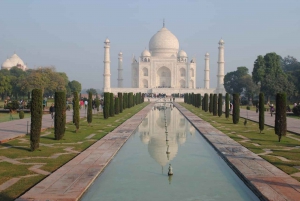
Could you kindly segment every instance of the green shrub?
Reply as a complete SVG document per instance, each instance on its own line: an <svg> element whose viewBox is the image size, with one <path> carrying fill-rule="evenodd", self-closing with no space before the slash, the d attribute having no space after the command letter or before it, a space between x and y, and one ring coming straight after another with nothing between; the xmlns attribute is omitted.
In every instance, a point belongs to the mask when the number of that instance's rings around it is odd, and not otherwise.
<svg viewBox="0 0 300 201"><path fill-rule="evenodd" d="M19 113L19 118L22 119L24 118L24 111L22 109Z"/></svg>
<svg viewBox="0 0 300 201"><path fill-rule="evenodd" d="M121 114L123 111L123 95L120 91L118 94L119 102L119 110Z"/></svg>
<svg viewBox="0 0 300 201"><path fill-rule="evenodd" d="M298 106L293 107L292 111L294 115L299 116L300 116L300 105L296 105Z"/></svg>
<svg viewBox="0 0 300 201"><path fill-rule="evenodd" d="M249 110L250 110L250 106L246 106L246 109Z"/></svg>
<svg viewBox="0 0 300 201"><path fill-rule="evenodd" d="M204 98L205 98L204 103L204 109L206 113L208 110L208 95L209 94L205 93Z"/></svg>
<svg viewBox="0 0 300 201"><path fill-rule="evenodd" d="M223 112L222 109L222 104L223 102L222 95L220 92L218 95L218 116L221 117Z"/></svg>
<svg viewBox="0 0 300 201"><path fill-rule="evenodd" d="M19 102L16 100L11 101L9 104L8 102L6 108L11 110L15 110L19 109Z"/></svg>
<svg viewBox="0 0 300 201"><path fill-rule="evenodd" d="M76 128L76 132L78 132L80 119L79 108L79 99L78 92L74 91L76 92L73 92L73 97L74 95L73 102L73 123L74 123Z"/></svg>
<svg viewBox="0 0 300 201"><path fill-rule="evenodd" d="M108 92L104 92L104 98L103 111L104 119L108 119L109 118L109 114L110 108L109 110L110 106L110 93Z"/></svg>
<svg viewBox="0 0 300 201"><path fill-rule="evenodd" d="M115 104L114 99L114 94L112 93L110 93L110 105L109 116L112 117L113 117L115 113L114 104Z"/></svg>
<svg viewBox="0 0 300 201"><path fill-rule="evenodd" d="M217 100L218 102L217 98L217 94L214 94L213 97L213 116L217 116Z"/></svg>
<svg viewBox="0 0 300 201"><path fill-rule="evenodd" d="M66 97L65 92L61 91L62 92L55 92L55 104L54 102L55 108L55 114L54 125L54 129L55 139L57 140L61 140L63 137L65 132L66 116Z"/></svg>
<svg viewBox="0 0 300 201"><path fill-rule="evenodd" d="M228 119L230 114L230 112L229 109L230 111L229 104L230 98L228 93L226 93L225 100L225 115L226 119Z"/></svg>
<svg viewBox="0 0 300 201"><path fill-rule="evenodd" d="M31 111L31 118L30 137L31 151L33 151L39 148L40 136L42 124L42 116L43 112L42 99L42 90L40 89L33 89L32 92Z"/></svg>
<svg viewBox="0 0 300 201"><path fill-rule="evenodd" d="M265 94L261 93L259 95L259 126L260 134L264 129L264 122L265 124L264 115L264 110L265 112L264 103L264 95Z"/></svg>
<svg viewBox="0 0 300 201"><path fill-rule="evenodd" d="M278 139L280 143L281 137L286 135L287 126L286 117L286 94L284 93L278 93L276 96L276 106L275 121L275 125L274 130L275 128L275 134L278 135Z"/></svg>
<svg viewBox="0 0 300 201"><path fill-rule="evenodd" d="M117 96L115 99L115 114L119 114L119 99Z"/></svg>
<svg viewBox="0 0 300 201"><path fill-rule="evenodd" d="M213 111L213 94L210 94L209 101L209 112L212 113Z"/></svg>
<svg viewBox="0 0 300 201"><path fill-rule="evenodd" d="M88 101L87 116L87 121L90 126L90 123L92 123L92 92L89 92L88 95L89 99L88 97Z"/></svg>
<svg viewBox="0 0 300 201"><path fill-rule="evenodd" d="M237 124L239 122L240 112L240 104L239 99L240 101L239 95L240 94L236 93L234 94L233 95L233 108L232 119L234 124Z"/></svg>

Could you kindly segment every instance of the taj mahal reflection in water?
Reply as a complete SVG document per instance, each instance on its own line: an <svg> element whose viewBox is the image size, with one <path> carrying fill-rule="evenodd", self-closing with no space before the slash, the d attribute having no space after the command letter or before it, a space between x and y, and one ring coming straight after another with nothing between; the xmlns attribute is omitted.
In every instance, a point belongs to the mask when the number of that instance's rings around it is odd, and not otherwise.
<svg viewBox="0 0 300 201"><path fill-rule="evenodd" d="M187 134L191 135L195 135L195 129L180 113L177 109L173 111L173 107L174 107L172 103L162 103L156 105L144 120L140 126L139 125L138 131L140 134L140 138L143 143L148 145L148 151L150 155L162 168L170 163L176 156L178 151L178 147L184 144L186 140Z"/></svg>

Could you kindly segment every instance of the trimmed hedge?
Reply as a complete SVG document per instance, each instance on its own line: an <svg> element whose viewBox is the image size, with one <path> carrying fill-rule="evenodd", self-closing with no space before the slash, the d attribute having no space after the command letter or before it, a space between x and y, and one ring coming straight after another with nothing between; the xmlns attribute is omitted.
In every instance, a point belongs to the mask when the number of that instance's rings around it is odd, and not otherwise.
<svg viewBox="0 0 300 201"><path fill-rule="evenodd" d="M264 122L265 124L264 113L265 110L264 105L264 95L265 94L261 93L259 95L259 126L260 134L264 129Z"/></svg>
<svg viewBox="0 0 300 201"><path fill-rule="evenodd" d="M122 113L123 111L123 95L120 91L118 94L118 99L119 97L118 101L119 99L119 112Z"/></svg>
<svg viewBox="0 0 300 201"><path fill-rule="evenodd" d="M234 124L237 124L239 122L240 114L240 102L239 95L238 93L234 93L233 96L233 108L232 119Z"/></svg>
<svg viewBox="0 0 300 201"><path fill-rule="evenodd" d="M204 98L205 99L204 102L204 111L207 112L208 112L208 95L209 94L205 93Z"/></svg>
<svg viewBox="0 0 300 201"><path fill-rule="evenodd" d="M221 117L223 112L222 109L222 104L223 102L222 95L220 92L218 95L218 116Z"/></svg>
<svg viewBox="0 0 300 201"><path fill-rule="evenodd" d="M275 121L275 125L274 130L275 128L275 134L279 136L278 137L279 142L281 141L281 137L286 135L287 128L286 113L286 94L284 93L278 93L276 96L276 106Z"/></svg>
<svg viewBox="0 0 300 201"><path fill-rule="evenodd" d="M24 111L22 109L19 113L19 118L22 119L24 118Z"/></svg>
<svg viewBox="0 0 300 201"><path fill-rule="evenodd" d="M114 103L115 105L114 98L114 94L112 93L110 93L110 103L109 116L112 117L114 116L115 112Z"/></svg>
<svg viewBox="0 0 300 201"><path fill-rule="evenodd" d="M66 116L66 97L65 92L61 91L62 92L55 92L55 114L54 125L54 129L55 139L57 140L61 140L63 137L65 132Z"/></svg>
<svg viewBox="0 0 300 201"><path fill-rule="evenodd" d="M212 113L213 111L213 94L210 94L209 101L209 112Z"/></svg>
<svg viewBox="0 0 300 201"><path fill-rule="evenodd" d="M213 116L217 116L217 100L218 102L217 98L217 94L214 94L213 97Z"/></svg>
<svg viewBox="0 0 300 201"><path fill-rule="evenodd" d="M119 99L117 96L115 99L115 113L116 115L119 114Z"/></svg>
<svg viewBox="0 0 300 201"><path fill-rule="evenodd" d="M128 93L124 93L123 96L123 109L129 108L128 107Z"/></svg>
<svg viewBox="0 0 300 201"><path fill-rule="evenodd" d="M78 132L80 119L79 106L79 97L78 92L74 91L76 92L73 92L73 97L74 95L73 102L73 123L74 123L76 128L76 132Z"/></svg>
<svg viewBox="0 0 300 201"><path fill-rule="evenodd" d="M92 123L92 92L89 92L88 97L88 101L87 116L87 120L88 124Z"/></svg>
<svg viewBox="0 0 300 201"><path fill-rule="evenodd" d="M229 112L230 109L229 106L230 108L229 103L230 98L228 93L226 93L225 100L225 115L226 119L228 119L230 114L230 110Z"/></svg>
<svg viewBox="0 0 300 201"><path fill-rule="evenodd" d="M104 92L104 96L103 111L104 119L108 119L109 118L110 102L110 93L108 92Z"/></svg>
<svg viewBox="0 0 300 201"><path fill-rule="evenodd" d="M40 136L42 123L43 105L42 90L40 89L33 89L32 92L31 110L31 120L30 135L30 139L31 151L33 151L39 148Z"/></svg>

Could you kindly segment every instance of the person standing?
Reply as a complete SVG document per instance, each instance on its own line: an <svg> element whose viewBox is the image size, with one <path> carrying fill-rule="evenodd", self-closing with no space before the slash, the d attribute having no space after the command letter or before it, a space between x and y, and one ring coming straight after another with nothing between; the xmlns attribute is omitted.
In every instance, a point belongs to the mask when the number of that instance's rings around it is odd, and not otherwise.
<svg viewBox="0 0 300 201"><path fill-rule="evenodd" d="M53 120L55 109L54 104L52 104L49 109L50 111L50 113Z"/></svg>

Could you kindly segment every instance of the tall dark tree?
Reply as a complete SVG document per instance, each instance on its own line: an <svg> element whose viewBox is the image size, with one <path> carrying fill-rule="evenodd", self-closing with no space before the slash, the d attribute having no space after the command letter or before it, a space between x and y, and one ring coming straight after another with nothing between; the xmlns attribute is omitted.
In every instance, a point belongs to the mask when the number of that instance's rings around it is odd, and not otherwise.
<svg viewBox="0 0 300 201"><path fill-rule="evenodd" d="M208 110L208 95L209 94L205 93L204 98L204 109L206 113Z"/></svg>
<svg viewBox="0 0 300 201"><path fill-rule="evenodd" d="M76 128L76 132L78 132L79 126L80 117L79 108L79 98L78 93L79 92L75 91L73 93L74 98L73 99L73 123L74 123Z"/></svg>
<svg viewBox="0 0 300 201"><path fill-rule="evenodd" d="M33 89L32 92L31 111L31 118L30 137L31 151L33 151L39 148L40 137L42 122L43 109L42 106L42 90L40 89Z"/></svg>
<svg viewBox="0 0 300 201"><path fill-rule="evenodd" d="M110 108L109 113L110 117L113 117L115 113L114 103L115 104L114 98L114 94L112 93L110 93Z"/></svg>
<svg viewBox="0 0 300 201"><path fill-rule="evenodd" d="M229 106L230 98L228 93L226 93L225 100L225 115L226 119L228 119L230 114L229 108L230 110Z"/></svg>
<svg viewBox="0 0 300 201"><path fill-rule="evenodd" d="M213 116L217 116L217 104L218 106L217 101L218 101L217 98L217 94L214 94L213 97Z"/></svg>
<svg viewBox="0 0 300 201"><path fill-rule="evenodd" d="M129 92L128 95L128 108L131 108L133 105L133 92Z"/></svg>
<svg viewBox="0 0 300 201"><path fill-rule="evenodd" d="M87 121L90 126L90 123L92 123L92 94L93 96L92 91L89 91L88 96L88 101L87 116Z"/></svg>
<svg viewBox="0 0 300 201"><path fill-rule="evenodd" d="M55 114L54 125L54 129L55 139L57 140L61 140L63 137L65 133L66 115L66 95L64 91L59 91L61 92L55 92Z"/></svg>
<svg viewBox="0 0 300 201"><path fill-rule="evenodd" d="M123 96L123 109L126 109L128 106L128 93L124 93Z"/></svg>
<svg viewBox="0 0 300 201"><path fill-rule="evenodd" d="M259 95L259 126L260 134L264 129L264 122L265 124L264 115L264 95L265 94L261 93Z"/></svg>
<svg viewBox="0 0 300 201"><path fill-rule="evenodd" d="M221 117L223 112L222 111L222 102L223 102L222 98L222 94L220 92L218 95L218 116Z"/></svg>
<svg viewBox="0 0 300 201"><path fill-rule="evenodd" d="M115 114L119 114L119 99L117 96L115 99Z"/></svg>
<svg viewBox="0 0 300 201"><path fill-rule="evenodd" d="M239 95L238 93L234 93L233 96L233 108L232 119L234 124L238 124L240 115L240 100Z"/></svg>
<svg viewBox="0 0 300 201"><path fill-rule="evenodd" d="M213 111L213 94L210 94L209 101L209 112L212 113Z"/></svg>
<svg viewBox="0 0 300 201"><path fill-rule="evenodd" d="M119 110L121 114L123 111L123 95L120 91L118 94L119 102Z"/></svg>
<svg viewBox="0 0 300 201"><path fill-rule="evenodd" d="M279 142L281 141L281 137L286 135L287 128L286 115L286 94L284 93L278 93L276 96L276 106L275 123L275 134L279 136L278 137Z"/></svg>
<svg viewBox="0 0 300 201"><path fill-rule="evenodd" d="M110 93L108 92L104 92L104 104L103 111L104 119L108 119L109 118L110 104Z"/></svg>

